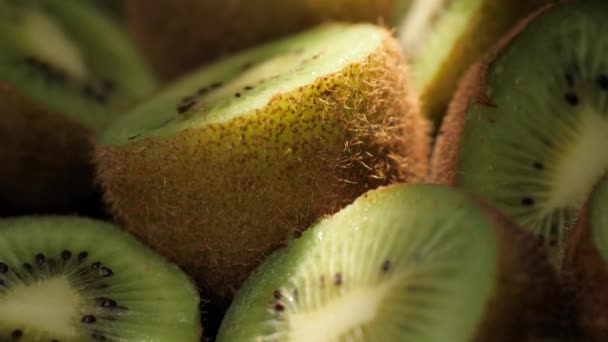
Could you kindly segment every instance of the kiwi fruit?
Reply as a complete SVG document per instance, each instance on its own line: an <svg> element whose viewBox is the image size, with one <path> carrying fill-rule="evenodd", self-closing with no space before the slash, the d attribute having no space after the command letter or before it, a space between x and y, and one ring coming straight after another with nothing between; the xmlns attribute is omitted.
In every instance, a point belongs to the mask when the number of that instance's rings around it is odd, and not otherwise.
<svg viewBox="0 0 608 342"><path fill-rule="evenodd" d="M398 184L370 191L333 216L322 220L268 258L253 272L235 298L220 328L217 342L262 341L519 341L545 336L541 330L552 302L556 278L546 258L542 245L492 210L458 189L437 185L408 185Z"/></svg>
<svg viewBox="0 0 608 342"><path fill-rule="evenodd" d="M549 0L413 0L410 9L400 25L399 36L403 47L412 64L412 85L420 94L423 113L439 125L446 112L449 102L457 88L460 79L471 65L475 63L487 50L519 20L543 4L549 3Z"/></svg>
<svg viewBox="0 0 608 342"><path fill-rule="evenodd" d="M96 170L106 198L117 218L126 228L185 268L192 275L218 293L228 295L238 288L250 270L269 252L285 242L289 236L306 228L322 215L333 213L369 189L396 181L417 182L426 178L429 149L428 124L418 110L417 102L408 89L406 68L397 42L386 29L369 24L330 24L240 53L192 74L170 86L153 99L137 106L113 123L100 138L95 149Z"/></svg>
<svg viewBox="0 0 608 342"><path fill-rule="evenodd" d="M603 180L595 189L583 210L569 243L564 264L564 275L567 287L574 295L577 311L581 321L582 330L586 341L603 341L608 339L608 298L605 293L608 286L608 212L608 175Z"/></svg>
<svg viewBox="0 0 608 342"><path fill-rule="evenodd" d="M15 1L0 0L0 113L0 180L0 208L10 213L16 212L71 211L74 206L92 194L89 136L100 130L130 102L154 89L156 81L124 32L91 5L75 0Z"/></svg>
<svg viewBox="0 0 608 342"><path fill-rule="evenodd" d="M608 141L608 66L603 49L608 48L608 40L604 39L608 30L604 14L608 12L608 2L589 0L567 2L540 10L521 23L501 41L499 45L469 71L451 105L438 137L432 159L432 178L434 182L454 184L480 196L541 238L551 247L551 257L557 267L561 264L566 240L577 220L578 214L593 187L608 170L608 156L604 151Z"/></svg>
<svg viewBox="0 0 608 342"><path fill-rule="evenodd" d="M199 318L199 297L193 283L180 269L140 243L130 235L105 222L73 217L39 216L0 220L0 341L52 341L73 342L96 341L200 341L201 332Z"/></svg>
<svg viewBox="0 0 608 342"><path fill-rule="evenodd" d="M255 1L241 0L180 0L166 1L126 0L126 12L128 24L133 35L144 53L165 80L171 80L199 66L223 56L312 27L328 20L381 22L388 24L402 4L411 0L290 0L259 0Z"/></svg>

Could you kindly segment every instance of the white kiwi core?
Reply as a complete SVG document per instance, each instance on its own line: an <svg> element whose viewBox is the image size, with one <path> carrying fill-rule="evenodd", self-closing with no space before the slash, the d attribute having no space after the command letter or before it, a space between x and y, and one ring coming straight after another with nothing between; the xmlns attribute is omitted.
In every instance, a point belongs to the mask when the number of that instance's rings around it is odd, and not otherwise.
<svg viewBox="0 0 608 342"><path fill-rule="evenodd" d="M83 301L77 291L71 287L66 277L55 277L41 280L29 285L19 285L3 296L0 296L0 321L9 326L31 326L35 325L37 330L43 331L53 335L65 338L72 338L77 337L78 333L73 323L78 320L79 310Z"/></svg>
<svg viewBox="0 0 608 342"><path fill-rule="evenodd" d="M391 289L388 283L375 288L363 289L356 289L327 303L325 306L314 312L310 312L296 313L290 317L290 341L296 342L313 341L331 341L336 340L341 336L350 332L358 327L373 323L378 313L384 297Z"/></svg>
<svg viewBox="0 0 608 342"><path fill-rule="evenodd" d="M582 108L581 118L580 135L576 136L576 140L569 143L563 157L556 165L553 183L561 186L552 188L552 192L548 202L546 208L573 207L581 207L595 184L608 169L608 154L606 150L608 144L608 114L598 115L596 108L589 104Z"/></svg>

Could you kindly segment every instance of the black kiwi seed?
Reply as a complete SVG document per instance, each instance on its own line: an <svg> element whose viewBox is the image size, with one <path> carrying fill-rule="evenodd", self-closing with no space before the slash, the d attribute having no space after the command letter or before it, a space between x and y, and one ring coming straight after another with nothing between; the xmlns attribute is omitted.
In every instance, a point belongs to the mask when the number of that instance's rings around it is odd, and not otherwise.
<svg viewBox="0 0 608 342"><path fill-rule="evenodd" d="M247 90L251 90L254 88L251 86L245 86L244 89Z"/></svg>
<svg viewBox="0 0 608 342"><path fill-rule="evenodd" d="M275 290L273 294L274 298L278 300L282 298L281 292L279 290Z"/></svg>
<svg viewBox="0 0 608 342"><path fill-rule="evenodd" d="M602 74L598 76L597 81L597 82L599 86L602 90L608 90L608 76L603 74Z"/></svg>
<svg viewBox="0 0 608 342"><path fill-rule="evenodd" d="M138 134L131 136L128 137L128 140L132 140L137 138L141 136L141 133L138 133Z"/></svg>
<svg viewBox="0 0 608 342"><path fill-rule="evenodd" d="M281 312L285 310L285 306L281 303L276 303L274 306L275 311Z"/></svg>
<svg viewBox="0 0 608 342"><path fill-rule="evenodd" d="M83 316L81 321L84 323L88 324L92 324L96 322L96 317L93 315L86 315L84 316Z"/></svg>
<svg viewBox="0 0 608 342"><path fill-rule="evenodd" d="M236 94L235 92L235 97L239 98L240 96L241 98L241 95L238 91Z"/></svg>
<svg viewBox="0 0 608 342"><path fill-rule="evenodd" d="M538 170L543 170L544 168L544 164L540 162L534 162L533 165L534 168Z"/></svg>
<svg viewBox="0 0 608 342"><path fill-rule="evenodd" d="M35 255L35 260L38 265L41 266L44 264L45 264L46 260L45 256L41 253Z"/></svg>
<svg viewBox="0 0 608 342"><path fill-rule="evenodd" d="M113 271L110 269L104 266L103 266L99 268L99 275L103 277L110 277L113 275Z"/></svg>
<svg viewBox="0 0 608 342"><path fill-rule="evenodd" d="M189 110L195 103L195 101L191 100L189 101L180 103L177 108L178 113L181 114L182 114Z"/></svg>
<svg viewBox="0 0 608 342"><path fill-rule="evenodd" d="M578 95L572 92L569 92L564 95L565 100L571 105L574 106L578 105L579 101Z"/></svg>
<svg viewBox="0 0 608 342"><path fill-rule="evenodd" d="M220 87L224 84L221 82L215 82L211 84L210 87L211 89L215 89Z"/></svg>
<svg viewBox="0 0 608 342"><path fill-rule="evenodd" d="M391 263L390 260L385 260L382 265L382 271L385 273L389 271L391 267Z"/></svg>
<svg viewBox="0 0 608 342"><path fill-rule="evenodd" d="M0 263L0 274L3 274L9 271L7 270L9 269L7 265L1 262Z"/></svg>
<svg viewBox="0 0 608 342"><path fill-rule="evenodd" d="M533 198L529 197L525 197L521 199L521 204L525 206L530 206L534 205L535 202Z"/></svg>
<svg viewBox="0 0 608 342"><path fill-rule="evenodd" d="M32 272L33 270L33 269L32 265L28 263L24 263L23 265L23 269L24 267L28 272Z"/></svg>
<svg viewBox="0 0 608 342"><path fill-rule="evenodd" d="M208 92L210 90L206 87L203 87L197 90L197 95L202 95Z"/></svg>
<svg viewBox="0 0 608 342"><path fill-rule="evenodd" d="M17 330L12 331L11 335L12 339L16 340L21 338L23 336L23 332L22 331L17 329Z"/></svg>
<svg viewBox="0 0 608 342"><path fill-rule="evenodd" d="M341 273L336 273L334 277L334 283L336 286L340 286L341 285L343 280L342 277Z"/></svg>
<svg viewBox="0 0 608 342"><path fill-rule="evenodd" d="M106 308L113 308L117 306L117 302L111 299L107 298L98 298L97 300L101 307Z"/></svg>
<svg viewBox="0 0 608 342"><path fill-rule="evenodd" d="M72 254L69 250L64 250L61 254L62 259L65 261L69 260L71 258Z"/></svg>
<svg viewBox="0 0 608 342"><path fill-rule="evenodd" d="M84 251L80 253L79 253L78 257L78 261L79 263L81 262L88 257L88 252Z"/></svg>

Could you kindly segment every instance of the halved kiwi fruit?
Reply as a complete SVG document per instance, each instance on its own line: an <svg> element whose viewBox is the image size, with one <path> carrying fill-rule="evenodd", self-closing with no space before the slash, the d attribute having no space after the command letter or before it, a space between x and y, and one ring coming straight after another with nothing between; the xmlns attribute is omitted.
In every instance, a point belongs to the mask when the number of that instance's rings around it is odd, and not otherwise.
<svg viewBox="0 0 608 342"><path fill-rule="evenodd" d="M128 22L132 32L146 55L164 79L173 79L201 65L225 55L312 27L328 20L383 22L388 25L401 3L409 0L276 0L237 1L213 0L180 0L166 1L126 0Z"/></svg>
<svg viewBox="0 0 608 342"><path fill-rule="evenodd" d="M400 39L412 66L412 84L420 93L423 113L439 125L461 77L466 73L467 69L491 47L495 44L498 39L512 28L516 22L543 4L551 2L550 0L413 0L407 16L403 19L399 32Z"/></svg>
<svg viewBox="0 0 608 342"><path fill-rule="evenodd" d="M222 324L218 337L218 342L259 341L520 341L542 337L554 301L555 277L544 253L544 248L525 232L513 226L486 206L479 204L465 193L452 188L434 185L394 185L369 192L330 218L324 219L272 255L255 270L238 293Z"/></svg>
<svg viewBox="0 0 608 342"><path fill-rule="evenodd" d="M608 169L608 158L605 149L608 143L608 62L604 52L608 45L608 23L603 15L608 12L608 2L589 0L566 2L537 12L504 38L499 47L471 69L451 104L450 111L441 129L432 160L432 178L437 182L455 184L481 196L529 230L544 239L552 248L552 256L556 265L560 265L565 240L575 223L580 210L593 187Z"/></svg>
<svg viewBox="0 0 608 342"><path fill-rule="evenodd" d="M199 297L193 284L180 269L141 244L128 234L107 223L75 217L24 217L0 221L0 341L52 341L73 342L96 341L186 341L199 342L201 334L199 315Z"/></svg>
<svg viewBox="0 0 608 342"><path fill-rule="evenodd" d="M597 186L584 209L572 237L569 241L568 249L564 265L564 276L568 288L575 297L578 316L580 317L582 329L586 340L601 341L608 339L608 297L605 292L608 287L608 176L606 176L601 183Z"/></svg>
<svg viewBox="0 0 608 342"><path fill-rule="evenodd" d="M117 216L129 230L183 266L197 278L219 292L228 294L237 289L249 271L269 252L286 241L289 235L306 228L320 216L334 212L369 189L398 180L413 182L423 180L427 171L427 157L429 150L428 126L408 88L404 61L396 41L387 30L368 24L337 24L322 27L244 52L188 76L170 87L153 99L138 106L114 123L100 139L96 149L97 172L107 199Z"/></svg>
<svg viewBox="0 0 608 342"><path fill-rule="evenodd" d="M73 206L91 194L88 135L97 132L130 101L149 92L155 85L154 79L124 33L111 21L90 5L74 0L16 1L0 0L0 113L0 197L0 205L4 211L48 211L73 210Z"/></svg>

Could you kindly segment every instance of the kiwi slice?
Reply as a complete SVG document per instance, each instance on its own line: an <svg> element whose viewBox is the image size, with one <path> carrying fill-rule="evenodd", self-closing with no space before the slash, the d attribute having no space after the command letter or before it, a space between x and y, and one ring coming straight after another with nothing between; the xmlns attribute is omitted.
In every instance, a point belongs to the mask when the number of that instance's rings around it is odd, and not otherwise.
<svg viewBox="0 0 608 342"><path fill-rule="evenodd" d="M552 0L413 0L410 8L399 29L400 40L412 64L412 84L420 93L423 113L439 125L460 79L471 65L487 51L504 34L518 21L542 4L548 3Z"/></svg>
<svg viewBox="0 0 608 342"><path fill-rule="evenodd" d="M90 151L88 136L102 129L128 102L151 91L156 83L126 35L110 20L93 7L81 1L70 0L20 1L0 0L0 112L0 159L4 161L0 167L0 206L26 211L73 210L72 206L90 195L91 187L89 179L92 170L88 163Z"/></svg>
<svg viewBox="0 0 608 342"><path fill-rule="evenodd" d="M210 66L175 83L153 99L141 104L112 124L99 141L96 151L97 173L105 191L105 196L117 215L132 232L179 263L193 275L221 293L230 293L238 287L249 271L267 253L285 241L288 235L306 228L320 216L334 212L369 189L398 180L414 182L425 178L429 148L427 123L418 111L417 103L408 89L404 62L396 41L386 29L366 24L336 24L322 27L247 51Z"/></svg>
<svg viewBox="0 0 608 342"><path fill-rule="evenodd" d="M394 185L369 192L330 218L322 220L284 248L274 253L255 270L237 295L222 324L217 341L522 341L535 335L541 336L542 321L548 317L543 311L548 309L553 299L549 295L555 287L555 277L540 245L525 232L515 228L490 209L479 205L469 195L452 188L435 185Z"/></svg>
<svg viewBox="0 0 608 342"><path fill-rule="evenodd" d="M573 234L569 242L564 265L564 278L568 289L574 294L585 340L599 341L608 340L608 297L605 290L608 286L608 210L608 175L603 180L595 189L587 204L584 208Z"/></svg>
<svg viewBox="0 0 608 342"><path fill-rule="evenodd" d="M142 245L131 236L108 223L75 217L23 217L0 221L0 341L57 341L68 342L103 341L199 341L201 333L199 325L199 299L195 287L185 274L176 266Z"/></svg>
<svg viewBox="0 0 608 342"><path fill-rule="evenodd" d="M588 0L563 3L534 14L503 39L498 49L472 68L454 99L437 141L432 162L432 178L438 182L455 184L479 195L544 240L552 249L552 258L560 266L565 240L577 219L578 213L592 188L608 169L608 157L604 152L608 139L608 68L603 51L608 45L608 40L603 38L608 31L608 24L602 14L608 12L608 2Z"/></svg>
<svg viewBox="0 0 608 342"><path fill-rule="evenodd" d="M173 79L201 65L231 53L291 34L330 20L382 22L388 25L401 5L411 0L276 0L232 1L228 3L224 0L180 0L151 2L146 0L126 0L126 11L130 29L143 51L165 80Z"/></svg>

